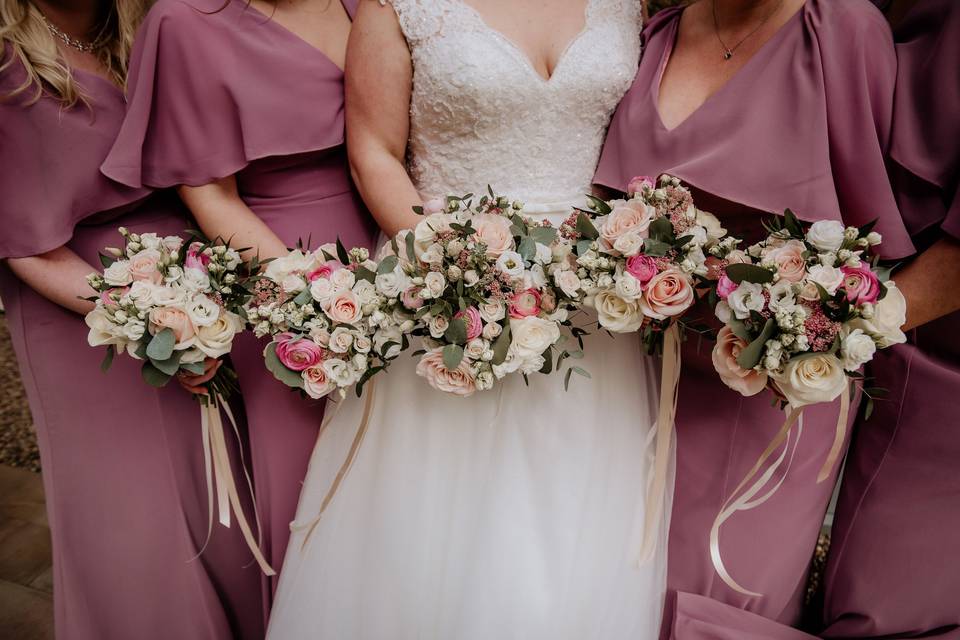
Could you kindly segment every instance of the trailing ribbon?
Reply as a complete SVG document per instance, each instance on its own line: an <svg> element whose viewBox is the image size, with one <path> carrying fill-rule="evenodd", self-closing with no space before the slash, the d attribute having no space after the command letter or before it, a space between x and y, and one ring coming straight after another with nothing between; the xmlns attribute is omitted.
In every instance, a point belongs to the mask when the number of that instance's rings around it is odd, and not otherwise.
<svg viewBox="0 0 960 640"><path fill-rule="evenodd" d="M270 576L277 574L266 560L260 548L259 541L255 539L242 508L235 483L220 412L221 405L239 439L239 432L233 415L224 399L218 394L209 398L207 403L201 406L201 424L207 485L208 503L208 535L200 553L206 548L212 534L214 502L214 493L216 496L219 522L226 527L231 527L231 507L246 543L264 574ZM251 482L244 465L244 471L253 502L254 513L256 506ZM258 531L260 523L257 519Z"/></svg>
<svg viewBox="0 0 960 640"><path fill-rule="evenodd" d="M368 429L370 416L372 410L375 387L375 381L371 380L367 385L366 398L362 417L353 441L345 459L337 473L332 484L321 503L318 514L310 522L299 525L295 529L307 528L307 532L301 545L301 550L304 549L320 521L324 513L336 494L353 464ZM321 433L340 409L338 404L337 409L326 418L321 427Z"/></svg>
<svg viewBox="0 0 960 640"><path fill-rule="evenodd" d="M802 407L791 407L784 424L743 480L737 486L723 505L711 528L709 544L711 558L716 572L730 588L744 595L758 597L763 594L747 590L734 580L723 563L719 543L719 528L737 512L750 510L763 504L773 496L784 482L791 467L803 430ZM833 443L827 457L817 477L818 484L829 478L843 452L851 403L851 386L847 385L840 397L840 410ZM787 466L777 483L762 497L754 500L755 496L764 488L783 463L791 446L789 441L794 423L798 426ZM762 474L761 470L770 458L783 444L787 443L780 455ZM744 488L756 478L750 488Z"/></svg>
<svg viewBox="0 0 960 640"><path fill-rule="evenodd" d="M670 449L676 412L680 370L680 342L679 329L677 323L672 323L664 335L661 382L659 409L656 427L656 441L654 465L652 471L652 480L648 483L645 507L644 538L641 546L638 563L642 564L652 559L659 532L659 523L664 506L666 491Z"/></svg>

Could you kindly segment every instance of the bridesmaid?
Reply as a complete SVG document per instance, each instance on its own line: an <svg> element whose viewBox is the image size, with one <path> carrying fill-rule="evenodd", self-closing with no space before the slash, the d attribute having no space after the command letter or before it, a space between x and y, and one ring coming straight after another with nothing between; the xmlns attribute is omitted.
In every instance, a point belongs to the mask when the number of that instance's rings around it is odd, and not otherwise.
<svg viewBox="0 0 960 640"><path fill-rule="evenodd" d="M205 552L194 560L207 535L206 491L197 402L176 386L155 391L142 381L134 360L119 356L107 375L98 370L104 351L89 348L83 315L92 308L85 276L99 268L98 250L119 243L119 224L135 232L182 233L188 220L175 195L123 187L104 178L99 170L124 116L123 84L132 36L143 10L139 3L118 1L0 0L0 225L0 291L39 440L53 556L55 631L60 640L221 640L262 637L264 626L257 569L236 528L217 527Z"/></svg>
<svg viewBox="0 0 960 640"><path fill-rule="evenodd" d="M896 65L889 29L879 12L865 0L702 0L688 7L664 10L643 31L644 53L635 82L614 116L595 182L622 191L632 176L671 173L695 187L698 206L719 215L731 233L755 242L762 234L761 219L790 207L805 221L836 220L859 226L877 218L886 258L900 258L914 252L887 179L883 154L888 140ZM785 416L763 395L745 398L721 384L711 364L711 342L692 338L684 345L677 425L677 472L670 538L669 597L663 631L664 637L693 638L794 637L788 626L799 622L808 567L835 479L817 485L816 478L834 439L839 404L807 408L793 463L779 491L757 508L736 514L721 530L719 548L727 568L739 583L762 596L749 596L732 589L714 570L709 545L710 529L723 504L780 428Z"/></svg>
<svg viewBox="0 0 960 640"><path fill-rule="evenodd" d="M300 240L314 247L340 237L346 246L372 246L376 228L351 184L344 144L342 65L356 0L279 0L275 3L258 0L159 0L147 16L133 51L128 89L129 109L116 143L102 167L104 174L129 186L176 187L206 235L232 237L236 247L251 247L264 258L282 255ZM253 474L267 558L277 570L282 562L302 483L323 415L324 402L304 399L274 379L263 365L263 343L246 334L235 346L232 356L239 374L250 434ZM268 604L277 581L273 579L267 590Z"/></svg>
<svg viewBox="0 0 960 640"><path fill-rule="evenodd" d="M960 638L960 477L957 473L960 448L956 411L960 388L960 221L960 122L956 116L960 99L960 5L954 0L916 0L891 3L891 18L910 10L895 30L899 65L891 152L892 175L903 216L918 249L925 252L895 276L908 301L908 343L878 354L870 369L877 385L891 390L887 401L878 403L874 416L855 433L841 490L825 581L824 638Z"/></svg>

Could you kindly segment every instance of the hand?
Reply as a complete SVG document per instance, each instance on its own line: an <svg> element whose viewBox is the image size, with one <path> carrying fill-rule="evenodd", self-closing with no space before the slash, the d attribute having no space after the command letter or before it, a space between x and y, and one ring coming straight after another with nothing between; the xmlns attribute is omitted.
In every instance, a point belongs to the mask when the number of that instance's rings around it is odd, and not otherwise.
<svg viewBox="0 0 960 640"><path fill-rule="evenodd" d="M204 372L201 374L192 374L181 370L177 375L177 379L181 386L189 392L196 395L208 395L209 393L205 385L208 382L213 379L223 362L222 360L207 357L204 361Z"/></svg>

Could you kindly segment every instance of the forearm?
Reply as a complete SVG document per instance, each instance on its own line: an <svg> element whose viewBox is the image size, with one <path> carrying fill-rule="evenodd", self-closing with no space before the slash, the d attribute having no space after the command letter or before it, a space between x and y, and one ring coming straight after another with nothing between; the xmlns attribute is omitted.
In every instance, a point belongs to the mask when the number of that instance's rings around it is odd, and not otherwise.
<svg viewBox="0 0 960 640"><path fill-rule="evenodd" d="M95 307L92 302L82 299L96 294L86 281L86 276L97 270L68 248L61 247L40 255L22 258L11 258L7 260L8 266L17 277L44 297L69 310L79 314L86 314Z"/></svg>
<svg viewBox="0 0 960 640"><path fill-rule="evenodd" d="M236 249L247 249L242 254L246 261L258 255L261 259L278 257L286 254L288 248L280 239L246 204L237 193L233 177L199 187L191 187L183 186L178 189L181 198L193 214L201 231L209 238L220 238Z"/></svg>
<svg viewBox="0 0 960 640"><path fill-rule="evenodd" d="M895 274L895 281L907 300L907 322L903 330L915 328L960 309L960 241L952 239L943 239L918 256L907 266Z"/></svg>
<svg viewBox="0 0 960 640"><path fill-rule="evenodd" d="M384 232L391 237L402 230L411 228L417 224L419 217L411 209L422 204L422 200L411 182L403 164L396 158L385 153L372 151L368 153L351 154L351 171L359 191L372 215Z"/></svg>

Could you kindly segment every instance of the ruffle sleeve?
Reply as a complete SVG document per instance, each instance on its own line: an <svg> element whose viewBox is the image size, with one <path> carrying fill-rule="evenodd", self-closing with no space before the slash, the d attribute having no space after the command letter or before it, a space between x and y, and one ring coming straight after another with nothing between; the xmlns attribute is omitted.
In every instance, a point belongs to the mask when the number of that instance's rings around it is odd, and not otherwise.
<svg viewBox="0 0 960 640"><path fill-rule="evenodd" d="M242 1L232 0L224 7L219 0L161 0L152 8L139 32L131 60L128 82L128 112L113 147L101 168L104 174L126 185L160 187L180 185L199 186L233 174L260 158L291 155L330 148L343 143L343 73L321 52Z"/></svg>

